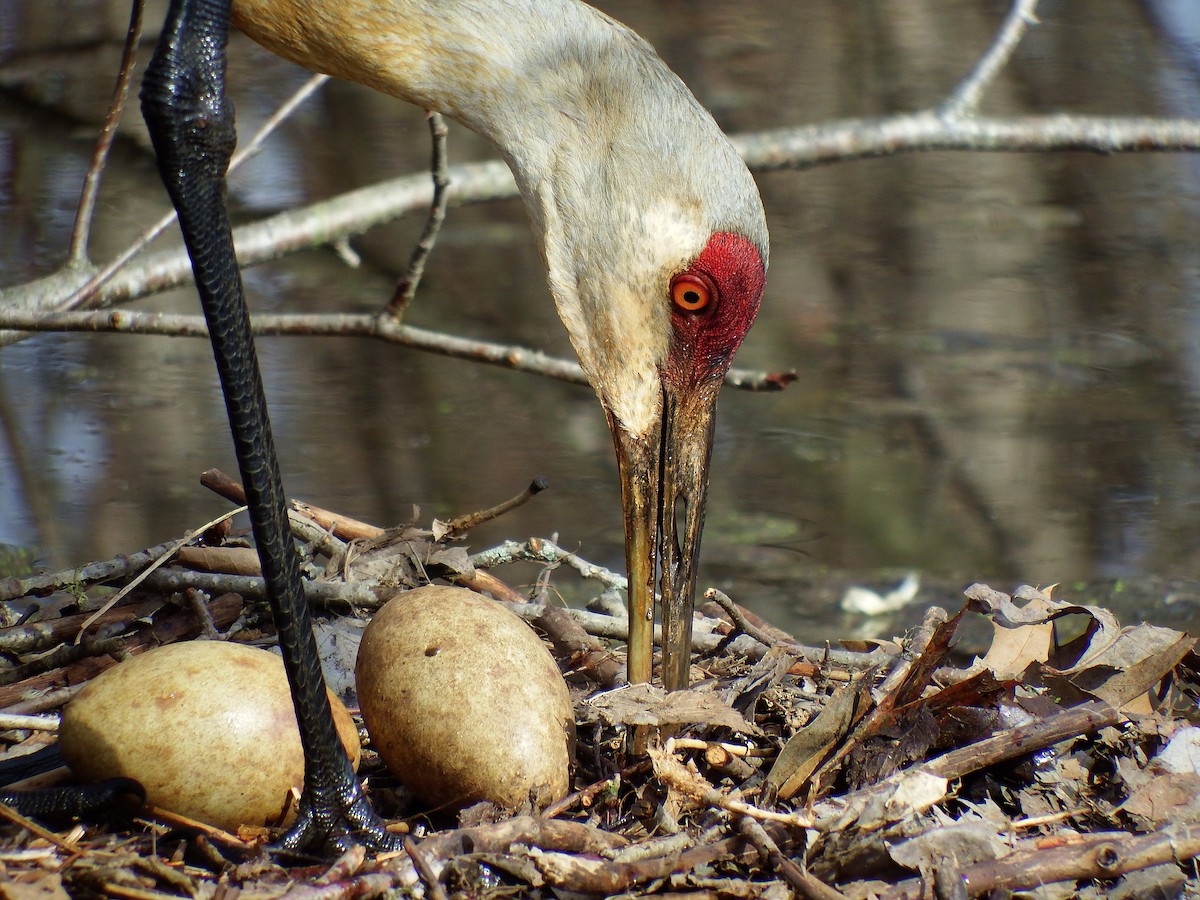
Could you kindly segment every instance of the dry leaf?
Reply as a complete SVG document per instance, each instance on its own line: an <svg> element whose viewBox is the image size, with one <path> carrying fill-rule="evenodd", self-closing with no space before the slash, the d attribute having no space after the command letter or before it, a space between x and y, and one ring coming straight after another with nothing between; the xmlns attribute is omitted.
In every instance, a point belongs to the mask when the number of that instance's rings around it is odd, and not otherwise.
<svg viewBox="0 0 1200 900"><path fill-rule="evenodd" d="M1121 630L1116 638L1097 652L1085 654L1087 662L1062 670L1046 670L1053 674L1066 676L1073 686L1091 696L1121 707L1128 704L1155 688L1195 645L1195 639L1184 633L1154 625L1143 624Z"/></svg>
<svg viewBox="0 0 1200 900"><path fill-rule="evenodd" d="M1111 612L1099 607L1054 600L1049 594L1028 586L1020 586L1011 597L982 584L974 584L964 592L970 608L989 617L995 630L992 643L986 655L973 666L973 670L990 669L1000 678L1020 676L1032 664L1046 663L1059 654L1075 660L1064 672L1091 664L1120 638L1120 624ZM1083 635L1070 642L1068 655L1055 642L1054 621L1068 615L1087 616L1088 626ZM1018 606L1016 600L1023 601L1024 605Z"/></svg>
<svg viewBox="0 0 1200 900"><path fill-rule="evenodd" d="M867 708L869 697L865 688L870 679L859 678L834 693L817 716L788 740L769 772L766 781L769 788L773 789L780 800L787 800L796 794L806 783L818 766L838 747L860 717L863 709Z"/></svg>
<svg viewBox="0 0 1200 900"><path fill-rule="evenodd" d="M958 870L979 861L998 858L1007 852L1007 843L996 828L978 820L932 829L912 838L887 847L888 855L897 863L909 869L927 871L940 867L948 862Z"/></svg>
<svg viewBox="0 0 1200 900"><path fill-rule="evenodd" d="M244 547L189 547L181 547L175 557L175 562L188 568L209 572L239 575L257 576L262 573L256 549Z"/></svg>

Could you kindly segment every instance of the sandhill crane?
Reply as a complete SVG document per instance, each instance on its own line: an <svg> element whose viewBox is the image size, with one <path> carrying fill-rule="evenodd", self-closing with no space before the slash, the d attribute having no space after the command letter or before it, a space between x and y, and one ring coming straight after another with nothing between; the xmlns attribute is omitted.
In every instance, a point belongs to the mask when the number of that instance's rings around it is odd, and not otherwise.
<svg viewBox="0 0 1200 900"><path fill-rule="evenodd" d="M629 579L629 679L646 682L651 675L654 588L657 574L664 629L664 684L672 690L687 686L692 608L717 394L724 375L760 304L767 259L767 233L759 194L744 164L709 115L641 37L579 0L172 0L160 43L144 79L142 103L164 179L177 210L209 325L260 555L306 751L307 771L302 816L283 841L285 847L307 843L393 845L359 789L334 733L294 551L224 201L224 171L235 140L232 111L224 92L224 49L230 20L266 47L304 66L367 85L456 119L493 142L512 169L539 239L555 304L611 427L621 479Z"/></svg>

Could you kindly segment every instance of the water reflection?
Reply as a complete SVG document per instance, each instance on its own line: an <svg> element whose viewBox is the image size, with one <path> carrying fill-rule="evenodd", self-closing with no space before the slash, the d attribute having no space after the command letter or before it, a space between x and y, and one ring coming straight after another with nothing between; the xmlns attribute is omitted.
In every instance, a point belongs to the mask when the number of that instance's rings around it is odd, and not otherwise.
<svg viewBox="0 0 1200 900"><path fill-rule="evenodd" d="M914 569L926 574L927 598L948 601L967 580L1079 581L1106 576L1196 578L1198 472L1196 248L1197 172L1194 158L939 154L877 160L760 177L774 242L766 303L738 364L801 374L783 395L723 395L701 578L813 638L841 634L828 584ZM511 517L472 536L476 548L506 537L558 532L560 542L617 568L622 558L616 477L605 425L592 395L577 388L354 340L277 339L263 342L264 359L289 492L378 523L401 521L418 502L426 518L486 506L544 473L554 488ZM0 352L6 440L0 450L0 541L34 545L57 565L154 544L224 509L193 486L199 470L233 466L207 348L200 341L43 336ZM937 102L976 58L1007 4L996 2L811 3L623 2L602 5L650 37L731 132L914 109ZM110 79L112 50L54 56L57 90L31 75L45 50L90 44L89 22L119 35L123 3L101 22L94 3L21 1L1 6L10 54L0 115L0 280L9 285L52 270L63 256L92 128ZM1077 111L1194 115L1198 67L1147 18L1128 17L1127 8L1064 0L1044 4L1042 20L985 103L987 112ZM330 84L231 185L244 218L424 167L428 151L420 114L362 89ZM453 211L412 317L412 323L569 354L522 211L516 202ZM246 278L258 309L365 310L386 298L420 223L405 220L355 241L359 269L322 250L252 270ZM134 121L107 174L92 255L106 260L166 206ZM307 76L238 40L232 70L243 129L258 123ZM450 139L455 162L490 157L490 149L459 128ZM184 291L145 302L147 308L193 311L194 299Z"/></svg>

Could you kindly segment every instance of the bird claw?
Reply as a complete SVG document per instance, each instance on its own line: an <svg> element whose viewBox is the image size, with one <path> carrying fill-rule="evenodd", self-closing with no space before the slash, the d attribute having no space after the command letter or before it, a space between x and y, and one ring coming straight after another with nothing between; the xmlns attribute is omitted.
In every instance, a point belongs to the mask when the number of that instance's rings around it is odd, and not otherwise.
<svg viewBox="0 0 1200 900"><path fill-rule="evenodd" d="M55 821L64 821L101 815L117 808L122 801L132 798L139 806L145 802L146 794L141 784L129 778L115 777L92 784L67 786L29 790L0 790L0 802L11 807L22 815Z"/></svg>
<svg viewBox="0 0 1200 900"><path fill-rule="evenodd" d="M276 851L291 853L312 849L343 853L355 846L362 846L375 853L401 850L403 838L388 831L382 819L376 813L356 780L347 789L323 790L309 790L301 799L296 820L272 846Z"/></svg>

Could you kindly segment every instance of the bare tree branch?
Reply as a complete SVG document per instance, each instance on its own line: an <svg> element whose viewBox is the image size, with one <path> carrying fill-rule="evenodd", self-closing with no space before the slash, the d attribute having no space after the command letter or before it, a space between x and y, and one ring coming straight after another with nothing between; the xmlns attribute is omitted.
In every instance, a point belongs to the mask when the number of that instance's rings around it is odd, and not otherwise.
<svg viewBox="0 0 1200 900"><path fill-rule="evenodd" d="M1036 14L1037 0L1015 0L991 45L964 79L939 108L939 114L949 118L971 116L976 113L984 92L1008 62L1029 25L1037 23Z"/></svg>
<svg viewBox="0 0 1200 900"><path fill-rule="evenodd" d="M1133 152L1200 152L1200 120L1087 116L1069 114L997 118L946 118L931 110L917 113L873 119L858 119L766 132L732 139L753 170L805 169L829 163L934 150L1011 152L1054 151L1081 151L1103 154Z"/></svg>
<svg viewBox="0 0 1200 900"><path fill-rule="evenodd" d="M980 151L1084 151L1104 154L1119 152L1200 152L1200 121L1188 119L1121 118L1064 114L1010 118L947 119L932 111L875 119L858 119L738 136L732 140L754 170L800 169L848 160L933 150ZM427 173L387 180L235 229L240 262L248 267L304 250L333 244L414 211L427 210L433 197ZM110 306L187 284L191 276L186 256L181 248L158 252L116 274L96 295L96 306ZM450 205L515 198L517 190L506 167L499 161L450 167ZM53 306L88 274L66 270L42 280L0 290L0 306L28 311ZM0 334L0 345L13 342L18 336Z"/></svg>
<svg viewBox="0 0 1200 900"><path fill-rule="evenodd" d="M739 136L733 141L753 169L765 171L932 150L982 151L1193 152L1200 150L1200 121L1187 119L1125 118L1065 114L1002 118L973 116L975 109L1034 18L1036 0L1016 0L987 52L939 108L876 119L859 119ZM136 264L124 265L133 249L92 277L83 267L71 267L43 280L0 291L0 328L21 329L0 333L0 346L22 339L25 332L82 330L197 336L206 334L199 317L154 315L142 313L51 315L41 311L87 300L88 307L107 307L188 283L192 272L182 248L154 253ZM349 238L410 212L440 208L426 174L388 180L239 228L234 232L240 263L248 267L305 249L342 244ZM258 334L365 335L429 351L538 373L576 383L583 378L576 364L523 348L469 340L386 322L374 316L262 316L254 323ZM445 195L454 205L515 197L517 190L506 167L500 161L452 167L444 174L454 185ZM791 378L788 374L732 371L726 382L752 390L779 389ZM269 124L250 145L249 152L269 129ZM310 82L302 91L315 89L320 80Z"/></svg>
<svg viewBox="0 0 1200 900"><path fill-rule="evenodd" d="M141 35L144 0L134 0L119 70L112 98L86 174L78 205L67 256L69 265L79 265L86 262L91 226L102 174L111 147L116 135L118 124L126 103L134 66L137 47Z"/></svg>
<svg viewBox="0 0 1200 900"><path fill-rule="evenodd" d="M449 181L447 173L447 140L448 130L444 119L438 112L426 111L432 140L431 170L433 193L430 208L425 227L412 252L409 263L385 311L399 323L402 319L415 295L438 233L445 219Z"/></svg>
<svg viewBox="0 0 1200 900"><path fill-rule="evenodd" d="M389 314L335 314L262 314L252 317L252 328L256 336L340 336L369 337L424 351L541 375L572 383L589 384L575 361L553 357L532 349L469 339L399 323ZM201 315L177 315L121 310L108 310L42 313L15 311L9 312L0 304L0 328L23 332L82 332L119 333L208 339L206 322ZM726 377L727 385L750 391L779 391L794 379L793 373L767 373L733 368Z"/></svg>
<svg viewBox="0 0 1200 900"><path fill-rule="evenodd" d="M176 214L173 208L130 244L124 251L89 278L63 302L55 305L54 309L67 310L103 307L111 304L102 296L98 296L101 287L176 220ZM326 75L320 74L311 77L298 89L269 117L252 137L249 142L234 155L230 162L228 172L233 173L246 160L258 152L265 140L305 101L330 78ZM82 258L75 262L83 262Z"/></svg>

